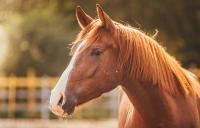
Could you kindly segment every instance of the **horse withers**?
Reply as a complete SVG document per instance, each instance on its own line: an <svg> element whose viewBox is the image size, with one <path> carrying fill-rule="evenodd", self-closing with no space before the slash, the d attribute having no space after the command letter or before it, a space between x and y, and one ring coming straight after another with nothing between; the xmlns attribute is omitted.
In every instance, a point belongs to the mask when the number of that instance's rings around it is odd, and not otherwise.
<svg viewBox="0 0 200 128"><path fill-rule="evenodd" d="M50 102L50 108L53 113L59 116L65 117L73 112L76 106L82 104L100 96L102 94L110 91L120 85L122 89L122 97L119 112L119 128L200 128L200 121L199 117L200 105L200 94L199 90L200 86L196 80L187 70L183 69L179 63L171 56L167 53L163 47L158 44L156 40L135 28L128 26L126 26L112 20L103 10L98 4L97 9L98 18L94 19L87 15L78 5L76 12L76 16L79 24L82 29L74 42L71 50L72 58L68 66L63 73L51 93Z"/></svg>

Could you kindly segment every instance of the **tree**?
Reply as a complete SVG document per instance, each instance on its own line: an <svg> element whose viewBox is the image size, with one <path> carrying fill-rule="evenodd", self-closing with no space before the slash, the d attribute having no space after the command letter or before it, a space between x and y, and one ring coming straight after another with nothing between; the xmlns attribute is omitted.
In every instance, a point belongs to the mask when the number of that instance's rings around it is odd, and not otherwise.
<svg viewBox="0 0 200 128"><path fill-rule="evenodd" d="M95 5L97 1L90 0L84 1L75 0L77 1L69 0L68 1L62 0L16 0L7 4L5 3L1 5L4 10L9 10L17 12L12 14L6 23L8 27L11 34L10 50L5 65L5 70L8 74L13 73L24 75L26 72L27 68L32 67L36 69L39 74L44 74L55 75L59 72L60 73L67 64L68 60L69 45L80 29L77 24L75 16L75 9L77 5L81 5L87 13L94 17L95 17ZM199 37L200 29L200 15L199 13L200 1L196 0L192 2L184 0L167 0L163 1L157 0L148 1L144 0L114 0L110 1L98 1L113 19L124 24L129 24L153 35L156 29L159 29L158 41L167 47L167 51L176 56L185 66L189 66L192 63L194 63L200 67L200 35Z"/></svg>
<svg viewBox="0 0 200 128"><path fill-rule="evenodd" d="M12 19L20 19L18 20L10 20L11 22L7 25L12 28L10 32L11 37L9 53L6 61L5 62L5 66L4 70L9 74L14 73L18 75L25 75L27 71L30 67L35 69L39 75L45 74L52 75L58 74L64 68L69 57L68 53L70 49L69 46L72 40L72 35L76 35L73 33L76 31L70 31L71 29L74 30L73 26L71 26L72 22L70 16L64 16L56 12L55 6L50 6L46 8L35 8L27 12L20 15L12 16ZM16 23L18 27L13 27Z"/></svg>

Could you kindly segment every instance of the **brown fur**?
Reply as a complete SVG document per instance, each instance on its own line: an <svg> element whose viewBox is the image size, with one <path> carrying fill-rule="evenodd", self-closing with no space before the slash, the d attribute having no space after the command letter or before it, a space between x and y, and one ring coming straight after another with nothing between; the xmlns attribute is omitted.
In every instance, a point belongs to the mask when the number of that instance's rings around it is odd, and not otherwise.
<svg viewBox="0 0 200 128"><path fill-rule="evenodd" d="M183 94L194 94L195 90L192 85L190 80L186 74L185 74L184 70L175 58L168 54L162 46L158 44L158 42L149 36L142 32L136 29L129 26L125 26L119 23L115 22L116 28L115 32L113 33L119 53L119 61L122 67L121 67L130 72L127 72L133 79L138 80L148 81L154 83L154 85L158 85L158 87L167 91L172 94L174 94L177 92L177 88L178 87L174 86L178 79L179 86L182 90ZM80 33L77 39L78 41L81 38L94 38L87 45L84 49L86 49L93 43L94 43L97 38L101 36L102 28L100 21L98 19L95 20ZM73 49L77 43L77 41L75 41L71 50L74 51ZM87 34L87 37L83 37Z"/></svg>
<svg viewBox="0 0 200 128"><path fill-rule="evenodd" d="M124 128L200 128L200 123L199 119L200 111L200 85L188 71L181 67L177 60L166 52L164 48L153 38L135 28L128 26L126 26L111 20L107 14L102 9L98 4L97 9L98 19L92 19L86 15L83 11L77 11L77 19L82 29L74 43L71 51L72 55L81 41L87 39L87 43L80 51L72 71L69 73L67 93L66 100L64 107L66 110L70 110L79 104L84 103L99 96L103 93L107 92L120 85L123 89L123 94L120 106L119 121L119 127ZM97 57L91 56L91 51L95 48L103 49L103 55ZM84 22L82 21L91 21L88 23Z"/></svg>

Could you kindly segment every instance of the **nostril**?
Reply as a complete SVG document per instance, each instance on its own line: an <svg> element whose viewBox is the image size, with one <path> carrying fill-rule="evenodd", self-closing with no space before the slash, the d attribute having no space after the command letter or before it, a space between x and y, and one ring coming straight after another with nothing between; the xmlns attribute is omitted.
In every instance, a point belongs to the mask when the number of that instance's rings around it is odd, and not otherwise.
<svg viewBox="0 0 200 128"><path fill-rule="evenodd" d="M63 96L61 96L60 101L59 99L58 105L61 106L63 101Z"/></svg>
<svg viewBox="0 0 200 128"><path fill-rule="evenodd" d="M60 100L59 100L58 104L59 106L63 106L65 103L66 99L64 94L61 94Z"/></svg>
<svg viewBox="0 0 200 128"><path fill-rule="evenodd" d="M59 116L64 116L62 115L66 113L65 112L63 108L64 104L66 104L65 101L66 103L66 98L64 97L66 97L64 93L62 92L60 92L52 91L50 98L50 102L49 107L51 111L55 114Z"/></svg>

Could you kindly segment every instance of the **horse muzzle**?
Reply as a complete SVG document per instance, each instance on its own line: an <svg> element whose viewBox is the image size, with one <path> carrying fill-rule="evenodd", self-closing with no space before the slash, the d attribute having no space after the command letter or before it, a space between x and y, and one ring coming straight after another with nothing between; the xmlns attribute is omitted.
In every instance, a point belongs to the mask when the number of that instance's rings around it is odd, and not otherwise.
<svg viewBox="0 0 200 128"><path fill-rule="evenodd" d="M50 103L49 107L52 112L56 115L62 117L66 117L72 113L73 113L76 105L75 98L71 98L74 96L67 95L66 97L65 93L61 92L58 92L54 90L52 90L51 93L50 99Z"/></svg>

